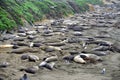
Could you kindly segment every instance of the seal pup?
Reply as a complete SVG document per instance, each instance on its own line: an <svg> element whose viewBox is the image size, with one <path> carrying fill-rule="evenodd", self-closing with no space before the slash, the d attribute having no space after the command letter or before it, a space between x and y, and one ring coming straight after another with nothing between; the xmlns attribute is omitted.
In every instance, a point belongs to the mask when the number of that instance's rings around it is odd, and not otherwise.
<svg viewBox="0 0 120 80"><path fill-rule="evenodd" d="M85 64L86 62L83 58L82 59L80 55L76 55L78 56L75 56L73 60L78 63Z"/></svg>
<svg viewBox="0 0 120 80"><path fill-rule="evenodd" d="M54 62L48 63L45 61L44 61L39 64L39 68L45 68L51 70L53 70L55 63Z"/></svg>
<svg viewBox="0 0 120 80"><path fill-rule="evenodd" d="M24 74L22 78L18 79L21 80L30 80L27 75L28 74Z"/></svg>

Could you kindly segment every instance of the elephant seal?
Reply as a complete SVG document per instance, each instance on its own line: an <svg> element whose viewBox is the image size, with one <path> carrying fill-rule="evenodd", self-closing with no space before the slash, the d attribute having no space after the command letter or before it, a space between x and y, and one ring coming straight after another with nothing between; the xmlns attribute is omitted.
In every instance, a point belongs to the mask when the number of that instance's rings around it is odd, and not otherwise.
<svg viewBox="0 0 120 80"><path fill-rule="evenodd" d="M82 53L78 56L80 56L86 61L90 61L88 62L94 63L98 61L102 61L102 58L94 54L84 54Z"/></svg>
<svg viewBox="0 0 120 80"><path fill-rule="evenodd" d="M63 60L67 60L65 61L70 62L74 60L74 55L66 55L68 56L63 56Z"/></svg>
<svg viewBox="0 0 120 80"><path fill-rule="evenodd" d="M22 54L22 53L31 51L31 49L27 47L19 47L21 48L14 49L10 52L13 53Z"/></svg>
<svg viewBox="0 0 120 80"><path fill-rule="evenodd" d="M28 39L32 40L36 38L36 36L30 35L28 35L27 39Z"/></svg>
<svg viewBox="0 0 120 80"><path fill-rule="evenodd" d="M63 50L59 47L49 46L41 46L40 48L45 51L48 52L57 51L61 51Z"/></svg>
<svg viewBox="0 0 120 80"><path fill-rule="evenodd" d="M26 34L29 35L36 35L37 33L37 31L27 31Z"/></svg>
<svg viewBox="0 0 120 80"><path fill-rule="evenodd" d="M50 56L43 58L43 61L49 62L56 61L58 60L58 56L54 55L52 56Z"/></svg>
<svg viewBox="0 0 120 80"><path fill-rule="evenodd" d="M35 74L39 69L39 67L37 66L33 66L31 67L25 68L24 71L26 71L28 73Z"/></svg>
<svg viewBox="0 0 120 80"><path fill-rule="evenodd" d="M86 62L82 57L81 59L80 55L76 55L78 56L75 56L73 60L78 63L85 64Z"/></svg>
<svg viewBox="0 0 120 80"><path fill-rule="evenodd" d="M30 47L38 47L42 46L42 43L37 43L31 42L29 46Z"/></svg>
<svg viewBox="0 0 120 80"><path fill-rule="evenodd" d="M21 59L24 60L29 59L27 60L31 61L35 62L39 60L39 57L35 55L23 54L22 56L21 54Z"/></svg>
<svg viewBox="0 0 120 80"><path fill-rule="evenodd" d="M17 35L21 37L26 37L27 36L26 33L18 33Z"/></svg>
<svg viewBox="0 0 120 80"><path fill-rule="evenodd" d="M108 46L99 46L97 47L92 49L92 51L105 51L110 50L110 47Z"/></svg>
<svg viewBox="0 0 120 80"><path fill-rule="evenodd" d="M119 53L120 53L120 43L116 42L115 43L111 45L111 51L115 52L113 51L115 51Z"/></svg>
<svg viewBox="0 0 120 80"><path fill-rule="evenodd" d="M0 45L0 48L11 48L15 46L11 44L6 44L4 45Z"/></svg>
<svg viewBox="0 0 120 80"><path fill-rule="evenodd" d="M55 63L54 62L48 63L45 61L44 61L40 63L39 66L41 68L45 68L51 70L53 70Z"/></svg>
<svg viewBox="0 0 120 80"><path fill-rule="evenodd" d="M35 55L29 55L28 58L29 61L31 61L35 62L39 60L39 57Z"/></svg>
<svg viewBox="0 0 120 80"><path fill-rule="evenodd" d="M104 52L100 51L92 51L94 52L90 52L98 56L105 56L111 53L107 52L109 51Z"/></svg>
<svg viewBox="0 0 120 80"><path fill-rule="evenodd" d="M28 59L29 57L29 55L27 54L23 54L22 56L21 54L21 59L24 60Z"/></svg>

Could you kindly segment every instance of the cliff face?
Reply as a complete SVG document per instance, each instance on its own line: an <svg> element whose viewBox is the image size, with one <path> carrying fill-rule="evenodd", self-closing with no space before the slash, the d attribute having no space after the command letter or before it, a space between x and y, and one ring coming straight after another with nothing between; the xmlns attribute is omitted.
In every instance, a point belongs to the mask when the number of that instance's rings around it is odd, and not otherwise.
<svg viewBox="0 0 120 80"><path fill-rule="evenodd" d="M88 8L87 3L94 4L100 4L102 3L101 0L0 0L0 30L11 29L13 29L13 27L17 27L19 25L23 25L24 21L23 23L23 20L29 21L27 22L32 23L36 21L39 21L46 18L60 18L66 16L68 16L70 14L78 13L88 10Z"/></svg>

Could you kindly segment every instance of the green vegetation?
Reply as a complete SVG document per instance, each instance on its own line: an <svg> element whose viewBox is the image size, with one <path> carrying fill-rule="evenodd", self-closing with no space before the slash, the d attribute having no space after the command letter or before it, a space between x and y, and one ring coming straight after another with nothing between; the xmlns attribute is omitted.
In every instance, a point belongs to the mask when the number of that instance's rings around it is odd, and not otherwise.
<svg viewBox="0 0 120 80"><path fill-rule="evenodd" d="M94 4L102 4L101 0L71 0L73 1L69 0L70 1L66 0L58 0L60 1L52 0L0 0L0 30L10 29L14 29L12 28L19 26L17 25L22 25L24 24L23 20L25 20L29 22L30 23L32 23L36 21L40 21L40 20L48 18L48 19L51 18L61 18L65 16L67 16L71 14L73 14L77 12L82 12L88 10L88 8L87 3ZM72 3L70 6L69 2Z"/></svg>

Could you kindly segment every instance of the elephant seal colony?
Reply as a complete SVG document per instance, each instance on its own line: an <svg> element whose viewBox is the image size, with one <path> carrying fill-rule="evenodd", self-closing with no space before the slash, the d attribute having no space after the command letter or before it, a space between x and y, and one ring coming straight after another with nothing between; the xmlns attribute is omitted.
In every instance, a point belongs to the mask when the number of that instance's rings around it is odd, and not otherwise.
<svg viewBox="0 0 120 80"><path fill-rule="evenodd" d="M12 33L13 32L7 32L3 34L1 34L0 39L0 80L91 80L120 80L120 29L119 25L120 21L120 8L119 3L112 3L110 4L106 4L109 6L101 6L95 5L95 11L91 12L86 12L83 14L75 14L74 16L66 18L63 18L55 20L49 20L45 22L38 23L34 23L34 26L28 27L23 27L19 28L16 32ZM104 68L105 69L104 74L101 74L101 70L102 72ZM109 8L111 8L110 12Z"/></svg>

